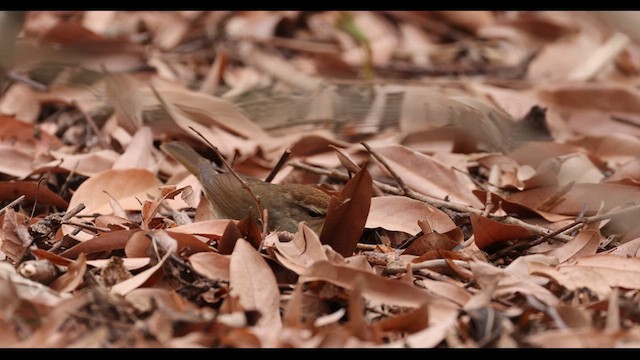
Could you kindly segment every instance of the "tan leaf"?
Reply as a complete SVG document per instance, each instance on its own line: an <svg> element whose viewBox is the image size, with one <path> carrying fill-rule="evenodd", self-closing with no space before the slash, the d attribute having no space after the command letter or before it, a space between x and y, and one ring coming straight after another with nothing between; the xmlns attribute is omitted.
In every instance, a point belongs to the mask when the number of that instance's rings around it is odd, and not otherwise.
<svg viewBox="0 0 640 360"><path fill-rule="evenodd" d="M389 164L398 174L409 187L416 191L441 199L443 199L448 196L453 201L478 208L482 208L483 204L472 194L471 189L474 187L470 180L452 169L428 156L399 145L390 145L392 146L380 147L374 149L385 158Z"/></svg>
<svg viewBox="0 0 640 360"><path fill-rule="evenodd" d="M111 169L115 161L117 161L119 154L114 151L109 149L105 149L82 154L70 154L60 151L51 151L50 153L56 160L52 161L44 166L57 166L84 176L92 176L100 173L106 170Z"/></svg>
<svg viewBox="0 0 640 360"><path fill-rule="evenodd" d="M498 299L506 297L510 297L517 293L531 295L548 305L552 306L559 303L559 299L547 289L536 283L534 279L517 275L510 274L504 270L496 267L490 264L478 261L470 261L469 264L476 280L480 283L481 287L491 287L493 283L497 282L497 286L493 293L493 299Z"/></svg>
<svg viewBox="0 0 640 360"><path fill-rule="evenodd" d="M569 260L584 256L595 255L598 249L600 242L600 234L594 230L582 230L569 242L564 244L560 247L545 254L549 256L556 256L561 264L569 261Z"/></svg>
<svg viewBox="0 0 640 360"><path fill-rule="evenodd" d="M588 288L602 298L608 296L611 291L608 280L596 270L588 268L584 268L577 271L569 271L561 272L552 267L538 263L529 265L530 274L544 276L552 280L556 283L571 291L577 290L583 288Z"/></svg>
<svg viewBox="0 0 640 360"><path fill-rule="evenodd" d="M265 261L255 249L245 239L238 239L230 259L230 264L229 268L230 274L231 295L238 296L241 304L244 309L251 310L258 310L262 315L257 326L268 332L276 333L282 328L282 323L279 310L280 298L280 294L275 277L271 269Z"/></svg>
<svg viewBox="0 0 640 360"><path fill-rule="evenodd" d="M421 230L417 222L420 220L428 219L433 230L439 233L446 233L457 228L449 216L440 210L426 203L406 197L389 195L389 196L376 197L371 199L371 206L365 227L368 228L382 228L393 231L401 231L410 234L415 234Z"/></svg>
<svg viewBox="0 0 640 360"><path fill-rule="evenodd" d="M146 169L155 172L156 163L153 159L152 155L153 143L153 138L151 130L149 127L141 127L135 134L122 155L117 159L113 165L112 169L126 169L133 168Z"/></svg>
<svg viewBox="0 0 640 360"><path fill-rule="evenodd" d="M356 277L361 277L365 280L362 295L368 299L387 304L411 307L418 307L426 302L433 301L434 306L451 306L441 301L434 301L438 299L426 291L415 287L403 282L382 277L375 274L342 266L334 265L327 261L318 261L311 265L302 276L302 281L306 282L320 280L325 281L349 290L353 289L354 284Z"/></svg>
<svg viewBox="0 0 640 360"><path fill-rule="evenodd" d="M182 225L171 228L171 232L190 234L204 236L211 238L216 238L222 236L224 230L229 222L233 222L235 220L219 219L215 219L213 220L197 221L193 223L189 224Z"/></svg>
<svg viewBox="0 0 640 360"><path fill-rule="evenodd" d="M552 213L557 214L576 216L586 207L586 215L594 215L602 207L601 211L606 212L616 207L626 205L632 202L640 204L640 187L606 183L599 184L576 184L569 189L548 211ZM517 203L532 209L538 209L546 200L550 198L560 190L560 187L551 186L549 187L543 187L510 194L507 200L511 202Z"/></svg>
<svg viewBox="0 0 640 360"><path fill-rule="evenodd" d="M214 252L202 252L191 255L189 261L195 270L208 278L218 281L230 281L230 276L229 268L230 264L230 257L226 255L222 255Z"/></svg>
<svg viewBox="0 0 640 360"><path fill-rule="evenodd" d="M225 100L199 92L189 90L184 88L173 87L171 88L163 88L158 90L162 97L167 103L172 104L189 119L205 126L215 125L220 128L247 139L265 139L270 137L265 131L249 119L245 117L235 105ZM150 92L147 96L153 96ZM176 124L181 126L181 122ZM192 132L187 128L187 132Z"/></svg>
<svg viewBox="0 0 640 360"><path fill-rule="evenodd" d="M69 210L81 203L85 204L85 209L78 214L92 214L94 213L105 214L111 213L110 197L103 192L107 191L115 200L116 198L124 210L140 210L141 206L139 201L145 200L150 196L157 199L160 195L158 188L159 183L154 174L148 170L140 169L127 169L117 170L107 170L91 177L80 185L72 197L69 203ZM64 226L62 231L66 234L71 231L70 227Z"/></svg>
<svg viewBox="0 0 640 360"><path fill-rule="evenodd" d="M159 260L157 264L145 270L126 280L120 282L113 286L109 292L120 295L125 295L145 284L149 280L160 270L164 263L171 253L167 252L162 259Z"/></svg>
<svg viewBox="0 0 640 360"><path fill-rule="evenodd" d="M328 260L317 234L313 231L304 223L300 223L298 230L291 241L287 242L279 242L275 243L275 249L274 253L276 258L282 265L298 274L304 273L308 267L317 261Z"/></svg>
<svg viewBox="0 0 640 360"><path fill-rule="evenodd" d="M623 340L626 335L626 331L604 331L593 328L582 328L578 329L551 329L528 336L524 339L533 346L543 348L610 348L623 343Z"/></svg>

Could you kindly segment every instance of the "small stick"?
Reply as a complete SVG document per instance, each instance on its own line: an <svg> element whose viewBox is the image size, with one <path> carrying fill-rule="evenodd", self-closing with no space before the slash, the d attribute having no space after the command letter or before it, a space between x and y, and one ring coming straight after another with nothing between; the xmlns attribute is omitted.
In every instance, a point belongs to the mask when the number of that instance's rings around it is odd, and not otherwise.
<svg viewBox="0 0 640 360"><path fill-rule="evenodd" d="M43 180L46 181L49 179L45 176L38 180L34 197L34 202L31 213L29 219L33 218L37 206L38 200L38 196L40 187Z"/></svg>
<svg viewBox="0 0 640 360"><path fill-rule="evenodd" d="M46 85L42 83L36 81L32 79L27 76L20 74L14 71L10 71L6 74L12 81L25 83L26 84L41 92L46 92L49 90L49 86Z"/></svg>
<svg viewBox="0 0 640 360"><path fill-rule="evenodd" d="M105 227L101 227L89 224L79 223L74 221L68 220L66 220L61 222L61 224L70 225L78 227L95 231L100 232L109 232L112 230L109 228Z"/></svg>
<svg viewBox="0 0 640 360"><path fill-rule="evenodd" d="M21 195L21 196L11 202L0 210L0 215L3 215L9 207L10 208L11 208L19 204L24 200L26 196L25 195Z"/></svg>
<svg viewBox="0 0 640 360"><path fill-rule="evenodd" d="M269 182L269 184L285 164L286 162L289 158L291 154L291 150L288 148L286 148L281 156L279 160L268 176L266 177L265 182Z"/></svg>
<svg viewBox="0 0 640 360"><path fill-rule="evenodd" d="M246 182L239 175L229 164L224 157L217 147L210 142L197 130L189 125L189 128L193 131L205 141L212 149L220 159L231 174L235 177L237 181L241 184L242 188L249 192L257 206L258 211L260 215L261 222L265 225L266 221L264 214L263 207L260 200L260 197L256 195Z"/></svg>
<svg viewBox="0 0 640 360"><path fill-rule="evenodd" d="M361 143L371 155L383 165L391 175L398 184L403 191L405 195L411 197L414 193L414 191L408 187L397 173L393 170L385 159L381 155L376 152L365 142L361 142Z"/></svg>

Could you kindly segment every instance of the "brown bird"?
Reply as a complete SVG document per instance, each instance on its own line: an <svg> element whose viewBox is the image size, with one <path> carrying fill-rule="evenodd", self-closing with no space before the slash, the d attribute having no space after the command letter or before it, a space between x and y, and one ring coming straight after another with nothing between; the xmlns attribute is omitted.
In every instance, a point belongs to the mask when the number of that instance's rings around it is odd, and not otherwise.
<svg viewBox="0 0 640 360"><path fill-rule="evenodd" d="M299 222L305 221L316 233L320 234L330 199L329 195L320 190L308 185L298 184L273 184L253 178L245 177L244 179L254 194L260 198L261 206L268 210L268 230L283 230L296 233ZM250 209L255 216L259 214L255 201L251 195L231 173L222 172L220 168L203 157L190 147L182 142L173 142L161 145L162 150L169 154L181 163L198 178L203 187L203 191L211 206L212 213L218 218L241 220L246 218Z"/></svg>

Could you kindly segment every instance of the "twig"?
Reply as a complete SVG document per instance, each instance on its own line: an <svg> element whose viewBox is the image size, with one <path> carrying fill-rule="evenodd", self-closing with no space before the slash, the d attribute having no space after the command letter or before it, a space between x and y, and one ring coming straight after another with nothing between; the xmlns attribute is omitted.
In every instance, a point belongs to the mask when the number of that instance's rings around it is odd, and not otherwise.
<svg viewBox="0 0 640 360"><path fill-rule="evenodd" d="M477 209L464 205L442 200L425 195L414 191L411 195L404 194L404 191L396 187L374 180L373 183L386 193L396 195L403 195L426 203L435 207L448 209L462 213L474 214L482 215L482 210ZM532 232L533 234L542 236L552 233L552 231L540 226L529 224L519 219L509 216L500 216L489 214L489 217L500 222L507 224L520 226ZM319 174L325 175L345 181L348 181L348 175L335 169L329 170L297 162L290 162L289 165L305 170ZM572 237L560 234L552 236L556 239L566 242L570 241Z"/></svg>
<svg viewBox="0 0 640 360"><path fill-rule="evenodd" d="M291 154L291 150L288 148L286 148L277 163L267 177L266 176L265 182L269 182L269 184L285 164L286 162L289 158Z"/></svg>
<svg viewBox="0 0 640 360"><path fill-rule="evenodd" d="M380 154L375 151L365 142L361 142L361 143L371 155L383 165L398 184L404 193L403 195L406 195L410 197L414 194L414 191L407 186L399 175L395 172L384 158Z"/></svg>
<svg viewBox="0 0 640 360"><path fill-rule="evenodd" d="M255 194L249 186L229 164L224 157L217 147L210 142L197 130L189 125L189 128L193 131L205 141L212 149L220 159L231 174L235 177L237 181L241 184L242 188L249 192L253 199L257 207L262 224L265 225L266 221L264 214L263 207L259 196Z"/></svg>
<svg viewBox="0 0 640 360"><path fill-rule="evenodd" d="M0 215L3 215L9 207L10 208L11 208L19 204L24 200L26 196L25 195L21 195L21 196L11 202L0 210Z"/></svg>
<svg viewBox="0 0 640 360"><path fill-rule="evenodd" d="M562 234L577 227L575 230L579 230L588 225L597 222L632 213L636 211L640 211L640 205L635 205L630 207L599 215L591 216L592 217L579 218L573 222L562 227L533 241L525 241L514 244L502 249L499 251L493 254L488 258L490 261L498 258L512 250L523 248L529 248L535 246L544 242L551 238L557 238Z"/></svg>
<svg viewBox="0 0 640 360"><path fill-rule="evenodd" d="M112 230L109 228L105 227L101 227L89 224L79 223L74 221L66 220L67 221L62 221L61 224L74 226L99 232L109 232Z"/></svg>
<svg viewBox="0 0 640 360"><path fill-rule="evenodd" d="M72 209L70 211L66 212L62 219L64 221L68 220L75 216L80 212L85 209L86 206L82 203L80 203Z"/></svg>
<svg viewBox="0 0 640 360"><path fill-rule="evenodd" d="M31 219L33 218L37 206L38 200L38 196L40 188L42 181L47 181L48 179L46 176L41 178L40 178L37 183L36 190L34 197L34 203L32 209L32 211L29 217L29 219ZM28 220L28 219L26 220L27 222Z"/></svg>
<svg viewBox="0 0 640 360"><path fill-rule="evenodd" d="M356 248L356 250L367 251L374 251L377 247L377 245L373 244L371 244L357 243Z"/></svg>

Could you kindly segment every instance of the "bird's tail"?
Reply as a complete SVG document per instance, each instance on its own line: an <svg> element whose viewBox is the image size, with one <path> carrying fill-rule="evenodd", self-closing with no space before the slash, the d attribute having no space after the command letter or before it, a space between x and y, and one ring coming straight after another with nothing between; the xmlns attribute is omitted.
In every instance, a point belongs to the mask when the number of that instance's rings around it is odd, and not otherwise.
<svg viewBox="0 0 640 360"><path fill-rule="evenodd" d="M196 152L194 149L182 142L176 141L160 145L161 149L176 159L192 173L198 177L202 176L203 170L207 169L205 172L211 171L218 168L216 166Z"/></svg>

